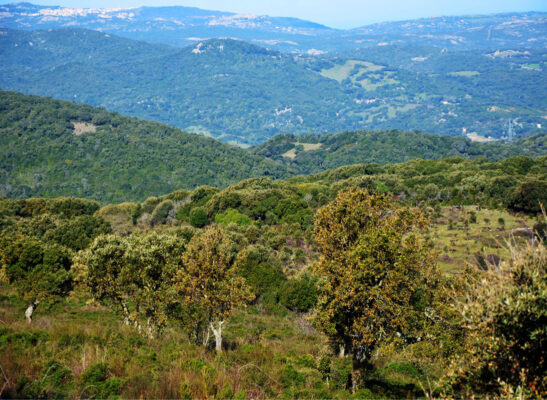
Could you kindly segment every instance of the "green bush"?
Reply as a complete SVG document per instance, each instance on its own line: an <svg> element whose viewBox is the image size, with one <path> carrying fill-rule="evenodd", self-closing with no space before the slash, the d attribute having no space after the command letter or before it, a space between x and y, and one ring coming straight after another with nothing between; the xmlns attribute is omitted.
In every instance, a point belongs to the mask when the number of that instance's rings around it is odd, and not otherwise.
<svg viewBox="0 0 547 400"><path fill-rule="evenodd" d="M103 218L87 215L82 215L69 220L63 221L55 228L48 231L44 236L46 240L55 242L76 251L86 249L94 238L101 234L107 234L112 232L111 226Z"/></svg>
<svg viewBox="0 0 547 400"><path fill-rule="evenodd" d="M209 223L209 220L206 212L204 208L200 207L196 207L191 210L190 215L190 223L193 227L200 228L201 228L205 226Z"/></svg>
<svg viewBox="0 0 547 400"><path fill-rule="evenodd" d="M251 219L247 216L234 209L227 209L225 213L221 214L217 214L215 218L215 222L224 225L229 225L230 223L234 223L239 226L247 226L252 223Z"/></svg>
<svg viewBox="0 0 547 400"><path fill-rule="evenodd" d="M541 212L540 204L547 205L547 181L544 179L534 178L530 178L519 185L512 194L509 200L508 208L514 211L532 214L536 214Z"/></svg>
<svg viewBox="0 0 547 400"><path fill-rule="evenodd" d="M86 398L107 399L112 398L119 395L123 386L123 380L117 377L111 376L110 371L107 364L103 363L92 364L81 376L82 383L82 387L86 390L84 395Z"/></svg>
<svg viewBox="0 0 547 400"><path fill-rule="evenodd" d="M38 398L65 398L70 397L69 393L73 389L74 384L71 371L63 365L57 361L53 360L46 363L42 369L40 378L33 382L28 379L18 382L17 392L23 395L23 397Z"/></svg>
<svg viewBox="0 0 547 400"><path fill-rule="evenodd" d="M301 312L306 312L313 308L317 303L318 293L317 280L308 275L303 275L301 278L291 279L286 282L280 290L279 294L281 303L291 310Z"/></svg>
<svg viewBox="0 0 547 400"><path fill-rule="evenodd" d="M170 200L165 200L158 204L153 211L151 221L152 225L165 224L169 215L169 214L174 207L174 203Z"/></svg>

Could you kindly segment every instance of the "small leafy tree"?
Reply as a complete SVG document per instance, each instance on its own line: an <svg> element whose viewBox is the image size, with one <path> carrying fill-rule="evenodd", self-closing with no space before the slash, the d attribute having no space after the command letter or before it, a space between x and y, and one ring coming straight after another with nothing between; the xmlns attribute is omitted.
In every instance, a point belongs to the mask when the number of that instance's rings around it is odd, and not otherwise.
<svg viewBox="0 0 547 400"><path fill-rule="evenodd" d="M3 238L0 244L0 260L6 269L6 273L9 283L14 286L20 295L28 301L29 305L25 313L27 321L31 323L33 314L39 302L56 302L66 296L72 289L71 256L68 250L60 245L46 243L24 236L19 236L10 238Z"/></svg>
<svg viewBox="0 0 547 400"><path fill-rule="evenodd" d="M335 200L318 211L315 218L315 238L321 257L315 268L317 274L323 278L320 287L316 324L339 347L341 355L348 353L352 356L354 372L359 371L370 363L373 352L380 344L396 340L400 337L418 336L427 318L427 314L432 312L428 306L427 289L434 286L427 281L436 275L432 256L426 243L413 232L426 226L426 219L421 212L399 207L390 201L387 194L371 194L365 190L350 189L349 191L339 193ZM357 384L354 373L353 385Z"/></svg>
<svg viewBox="0 0 547 400"><path fill-rule="evenodd" d="M245 301L252 299L252 295L243 278L237 275L234 263L235 255L232 249L233 245L221 228L217 227L209 227L203 232L193 237L183 257L184 269L179 270L175 278L176 286L181 296L183 304L196 305L204 312L208 327L215 337L217 351L222 352L222 331L226 321L235 308L243 305Z"/></svg>
<svg viewBox="0 0 547 400"><path fill-rule="evenodd" d="M112 305L122 313L126 324L130 324L142 329L145 325L147 336L152 337L166 325L171 305L174 301L174 292L171 280L173 275L181 268L181 257L186 243L177 236L152 232L144 235L133 235L127 238L122 238L112 235L101 235L92 244L89 249L79 254L76 264L80 272L80 278L96 300Z"/></svg>
<svg viewBox="0 0 547 400"><path fill-rule="evenodd" d="M529 178L518 186L511 195L509 199L508 208L514 211L527 213L536 214L541 212L541 206L547 204L547 183L545 179L533 178Z"/></svg>

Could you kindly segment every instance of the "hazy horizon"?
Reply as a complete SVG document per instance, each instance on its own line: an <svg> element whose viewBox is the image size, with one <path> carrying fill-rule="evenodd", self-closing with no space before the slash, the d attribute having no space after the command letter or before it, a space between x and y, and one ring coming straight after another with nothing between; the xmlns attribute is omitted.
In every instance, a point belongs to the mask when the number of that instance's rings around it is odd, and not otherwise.
<svg viewBox="0 0 547 400"><path fill-rule="evenodd" d="M269 0L257 2L253 0L240 0L227 2L222 0L187 0L183 1L163 0L151 2L135 0L75 0L36 0L29 3L48 6L58 6L76 8L130 8L144 6L152 7L169 6L182 6L246 14L251 14L298 18L341 29L355 28L361 26L374 23L441 16L449 16L514 12L547 12L547 2L540 0L523 0L518 2L513 0L489 1L462 0L458 2L448 1L422 0L409 2L400 0L385 0L382 4L368 0L341 0L335 3L325 0L291 0ZM3 5L17 2L2 2Z"/></svg>

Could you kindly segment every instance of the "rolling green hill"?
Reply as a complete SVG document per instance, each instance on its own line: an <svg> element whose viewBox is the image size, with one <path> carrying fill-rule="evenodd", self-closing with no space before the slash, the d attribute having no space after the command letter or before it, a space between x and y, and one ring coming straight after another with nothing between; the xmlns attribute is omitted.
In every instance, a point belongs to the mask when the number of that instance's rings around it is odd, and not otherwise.
<svg viewBox="0 0 547 400"><path fill-rule="evenodd" d="M451 157L458 157L466 159L484 157L494 161L518 155L524 155L535 157L547 154L547 134L541 133L508 143L502 142L478 143L462 137L442 136L414 131L392 131L368 131L346 132L330 135L308 135L301 137L290 135L279 135L263 144L249 149L252 154L259 155L283 162L304 174L313 173L350 164L370 163L387 164L419 159L437 159Z"/></svg>
<svg viewBox="0 0 547 400"><path fill-rule="evenodd" d="M545 134L534 135L511 143L498 142L485 144L475 143L465 139L415 132L387 131L361 131L319 136L309 135L302 137L279 135L262 145L246 150L158 123L127 117L99 108L63 101L11 92L0 91L0 195L13 198L75 196L107 202L136 201L181 189L190 189L203 185L223 187L247 178L265 176L275 179L317 172L350 164L367 163L383 164L418 159L437 159L445 157L475 158L480 157L497 160L516 155L545 156Z"/></svg>
<svg viewBox="0 0 547 400"><path fill-rule="evenodd" d="M119 201L143 199L153 194L166 193L182 188L191 188L205 184L223 186L254 176L284 177L288 175L287 167L278 162L249 154L245 150L161 124L121 116L102 109L56 100L0 91L0 195L11 197L54 196L78 196L103 201Z"/></svg>
<svg viewBox="0 0 547 400"><path fill-rule="evenodd" d="M168 48L152 49L141 43L129 44L127 39L84 30L69 30L31 32L4 30L0 38L0 69L2 73L1 88L32 94L54 97L107 108L125 114L166 123L190 131L208 134L226 142L257 144L277 134L290 132L300 134L312 132L339 131L341 118L335 115L341 109L352 109L354 90L345 90L337 82L320 75L294 60L292 56L270 51L245 42L233 40L210 40L176 51ZM358 128L358 118L351 118L342 124L343 128L354 129ZM96 55L90 48L102 49L106 51ZM58 43L66 35L70 40ZM70 55L64 51L68 48L72 49Z"/></svg>

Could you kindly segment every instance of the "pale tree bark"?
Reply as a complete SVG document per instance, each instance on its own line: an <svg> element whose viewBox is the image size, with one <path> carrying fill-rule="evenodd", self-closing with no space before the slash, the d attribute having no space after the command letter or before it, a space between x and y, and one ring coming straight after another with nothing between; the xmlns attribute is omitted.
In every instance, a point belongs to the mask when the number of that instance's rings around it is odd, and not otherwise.
<svg viewBox="0 0 547 400"><path fill-rule="evenodd" d="M123 322L124 324L129 326L130 325L129 312L125 303L122 303L122 307L124 318Z"/></svg>
<svg viewBox="0 0 547 400"><path fill-rule="evenodd" d="M343 344L342 343L339 347L339 358L344 358L345 356L345 345Z"/></svg>
<svg viewBox="0 0 547 400"><path fill-rule="evenodd" d="M216 347L216 351L218 352L222 352L222 327L225 322L223 321L218 321L215 326L214 322L210 324L210 327L212 331L215 338Z"/></svg>
<svg viewBox="0 0 547 400"><path fill-rule="evenodd" d="M203 339L203 346L206 347L207 347L209 342L210 336L210 331L208 328L206 331L206 334Z"/></svg>
<svg viewBox="0 0 547 400"><path fill-rule="evenodd" d="M35 310L38 304L38 301L33 301L28 307L25 312L25 316L28 323L30 324L32 321L32 317Z"/></svg>
<svg viewBox="0 0 547 400"><path fill-rule="evenodd" d="M147 335L149 339L154 339L155 337L154 332L155 324L152 322L150 316L147 320Z"/></svg>

